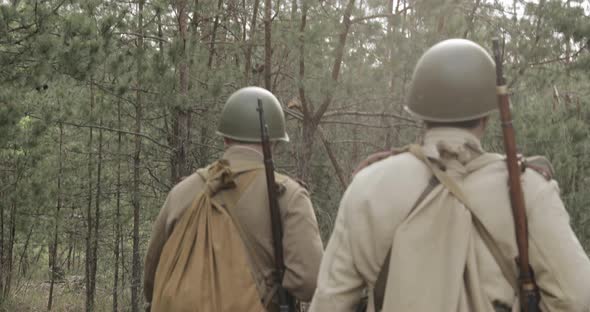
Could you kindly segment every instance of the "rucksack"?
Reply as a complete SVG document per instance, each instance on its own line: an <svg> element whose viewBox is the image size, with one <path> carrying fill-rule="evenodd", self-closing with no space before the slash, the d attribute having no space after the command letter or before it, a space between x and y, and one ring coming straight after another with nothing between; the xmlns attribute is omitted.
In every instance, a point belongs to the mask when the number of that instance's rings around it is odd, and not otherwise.
<svg viewBox="0 0 590 312"><path fill-rule="evenodd" d="M240 196L252 182L258 171L252 170L243 172L238 184L235 175L231 170L227 161L221 159L200 173L205 182L205 187L186 211L175 226L162 251L156 272L153 298L151 310L155 312L183 312L187 311L220 312L238 311L251 312L265 311L257 285L256 271L250 263L247 246L246 237L232 211Z"/></svg>

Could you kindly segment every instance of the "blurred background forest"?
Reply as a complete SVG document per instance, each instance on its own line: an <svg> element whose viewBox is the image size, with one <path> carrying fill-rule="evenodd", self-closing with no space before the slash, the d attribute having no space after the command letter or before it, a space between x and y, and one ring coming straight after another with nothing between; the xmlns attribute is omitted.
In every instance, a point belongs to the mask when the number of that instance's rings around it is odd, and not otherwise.
<svg viewBox="0 0 590 312"><path fill-rule="evenodd" d="M544 154L553 162L572 224L586 249L590 251L590 47L590 3L585 0L172 0L0 0L0 311L142 311L141 281L143 257L153 221L170 188L182 177L216 159L224 146L215 131L220 110L229 93L249 84L271 88L286 108L291 144L281 146L274 156L279 169L308 182L324 239L328 239L341 195L349 181L351 169L368 154L416 141L421 132L421 124L411 119L402 109L413 67L424 49L441 40L453 37L469 38L489 48L492 37L499 36L504 43L505 69L511 89L520 150L527 155ZM502 152L501 135L496 125L484 143L489 150Z"/></svg>

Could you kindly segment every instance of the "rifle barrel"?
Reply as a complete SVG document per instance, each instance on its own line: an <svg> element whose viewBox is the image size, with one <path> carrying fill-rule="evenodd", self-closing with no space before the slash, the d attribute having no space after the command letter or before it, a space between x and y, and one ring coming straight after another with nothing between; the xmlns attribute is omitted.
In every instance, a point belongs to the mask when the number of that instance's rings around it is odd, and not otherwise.
<svg viewBox="0 0 590 312"><path fill-rule="evenodd" d="M504 141L504 145L509 176L509 182L510 198L514 221L517 246L519 255L517 261L519 269L519 296L523 312L538 311L538 300L535 300L536 286L531 268L529 263L528 240L528 233L527 220L524 197L521 182L521 172L518 160L515 135L510 108L510 101L506 84L503 74L502 61L498 39L493 39L493 50L496 67L496 75L499 109Z"/></svg>
<svg viewBox="0 0 590 312"><path fill-rule="evenodd" d="M274 172L274 163L272 157L270 142L268 131L268 127L265 121L262 103L261 99L258 99L258 106L257 110L259 114L261 134L261 142L263 153L264 162L270 213L271 219L271 227L273 239L273 244L275 264L275 281L278 285L279 305L280 312L286 312L293 311L292 306L293 300L287 292L282 286L282 282L285 270L282 241L283 235L283 230L278 201L276 184Z"/></svg>

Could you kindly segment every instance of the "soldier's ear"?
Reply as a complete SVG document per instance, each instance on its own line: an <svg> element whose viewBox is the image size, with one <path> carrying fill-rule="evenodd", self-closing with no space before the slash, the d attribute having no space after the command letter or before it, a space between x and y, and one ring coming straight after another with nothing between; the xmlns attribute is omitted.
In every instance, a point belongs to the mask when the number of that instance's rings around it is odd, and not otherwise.
<svg viewBox="0 0 590 312"><path fill-rule="evenodd" d="M480 139L482 139L484 137L487 127L489 119L488 115L479 119L479 124L471 130L473 134L474 134Z"/></svg>
<svg viewBox="0 0 590 312"><path fill-rule="evenodd" d="M489 116L484 116L486 117L482 117L480 122L482 130L484 130L484 132L487 128L489 120Z"/></svg>
<svg viewBox="0 0 590 312"><path fill-rule="evenodd" d="M481 127L484 131L488 126L488 121L490 120L490 116L484 116L486 117L482 117L480 121Z"/></svg>
<svg viewBox="0 0 590 312"><path fill-rule="evenodd" d="M226 148L230 146L234 143L233 140L230 139L226 137L223 137L224 143L224 145Z"/></svg>

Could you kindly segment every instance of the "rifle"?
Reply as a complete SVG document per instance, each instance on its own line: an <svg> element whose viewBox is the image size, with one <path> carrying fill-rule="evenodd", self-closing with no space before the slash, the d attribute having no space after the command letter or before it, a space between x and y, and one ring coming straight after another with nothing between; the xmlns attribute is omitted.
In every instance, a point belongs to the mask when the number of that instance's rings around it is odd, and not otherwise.
<svg viewBox="0 0 590 312"><path fill-rule="evenodd" d="M268 127L264 119L262 103L261 99L258 99L258 106L257 110L259 115L261 134L261 142L263 153L264 162L267 185L273 240L275 267L274 277L276 285L278 285L279 305L280 312L291 312L295 311L293 298L282 286L282 282L285 271L282 240L283 236L283 231L278 201L274 170L274 164L272 158L271 149L268 132Z"/></svg>
<svg viewBox="0 0 590 312"><path fill-rule="evenodd" d="M512 123L512 118L510 108L510 101L505 80L503 76L502 61L498 40L493 38L493 52L496 65L496 78L498 98L498 103L503 134L505 152L509 176L509 180L510 198L514 221L518 253L517 263L519 271L518 284L518 293L520 301L521 311L526 312L535 312L540 311L539 304L539 294L534 275L529 263L528 242L528 229L524 198L520 178L520 169L517 156L515 133Z"/></svg>

